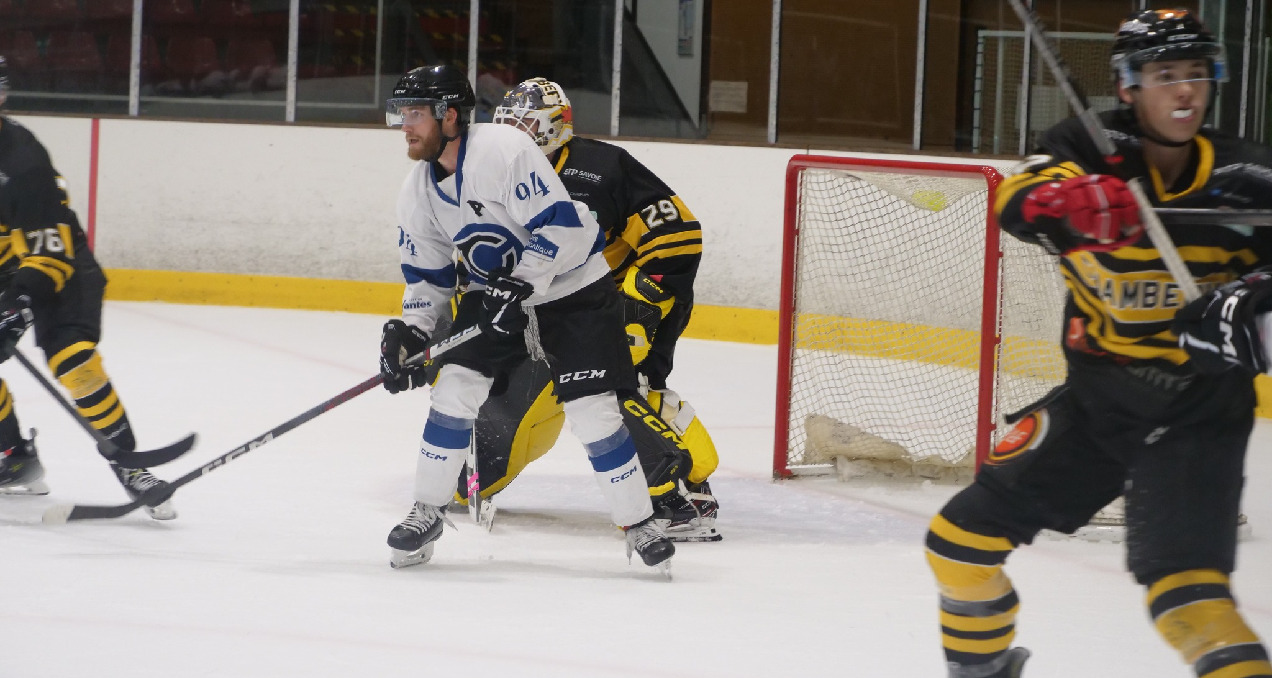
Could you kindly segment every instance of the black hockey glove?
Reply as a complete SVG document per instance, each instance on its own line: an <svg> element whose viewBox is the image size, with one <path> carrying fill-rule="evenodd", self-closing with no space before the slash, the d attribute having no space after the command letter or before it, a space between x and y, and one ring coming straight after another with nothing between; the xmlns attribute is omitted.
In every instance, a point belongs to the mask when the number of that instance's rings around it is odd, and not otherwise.
<svg viewBox="0 0 1272 678"><path fill-rule="evenodd" d="M522 333L528 324L528 319L521 302L533 295L534 289L530 283L513 277L504 269L492 273L488 280L482 301L482 311L479 318L479 325L483 333L499 339L514 337Z"/></svg>
<svg viewBox="0 0 1272 678"><path fill-rule="evenodd" d="M634 267L628 270L620 288L623 298L624 323L634 364L640 364L649 353L655 333L662 321L670 311L676 299L655 280L638 269Z"/></svg>
<svg viewBox="0 0 1272 678"><path fill-rule="evenodd" d="M1256 374L1266 372L1268 367L1257 324L1257 316L1272 311L1272 274L1263 271L1248 274L1193 301L1177 312L1172 329L1178 334L1180 347L1189 354L1191 362L1198 371L1204 373L1218 373L1234 367Z"/></svg>
<svg viewBox="0 0 1272 678"><path fill-rule="evenodd" d="M409 359L424 352L429 346L429 336L417 328L397 319L386 321L382 329L380 366L384 387L392 394L426 385L430 380L430 361L416 365L405 365Z"/></svg>
<svg viewBox="0 0 1272 678"><path fill-rule="evenodd" d="M18 343L25 332L33 323L34 317L31 307L31 298L26 295L11 295L7 293L0 296L0 363L12 356Z"/></svg>

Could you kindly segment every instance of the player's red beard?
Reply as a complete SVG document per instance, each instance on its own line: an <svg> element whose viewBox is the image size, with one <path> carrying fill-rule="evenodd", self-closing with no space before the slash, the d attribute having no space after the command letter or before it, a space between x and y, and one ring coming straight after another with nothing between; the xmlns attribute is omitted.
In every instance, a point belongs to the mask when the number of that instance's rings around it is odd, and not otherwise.
<svg viewBox="0 0 1272 678"><path fill-rule="evenodd" d="M439 153L441 144L440 125L435 123L425 134L416 134L413 130L405 132L408 145L407 153L410 160L417 161L435 157Z"/></svg>

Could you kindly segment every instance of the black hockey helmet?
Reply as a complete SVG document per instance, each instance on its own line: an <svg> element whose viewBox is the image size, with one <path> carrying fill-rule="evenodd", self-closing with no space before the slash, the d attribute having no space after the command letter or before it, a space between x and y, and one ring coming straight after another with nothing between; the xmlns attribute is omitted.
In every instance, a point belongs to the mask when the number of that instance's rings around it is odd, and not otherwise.
<svg viewBox="0 0 1272 678"><path fill-rule="evenodd" d="M1207 60L1211 67L1209 80L1224 82L1228 81L1226 52L1223 46L1205 26L1188 9L1161 9L1139 11L1132 14L1121 24L1115 36L1111 62L1118 84L1127 87L1141 86L1141 69L1150 62L1197 59Z"/></svg>
<svg viewBox="0 0 1272 678"><path fill-rule="evenodd" d="M400 127L402 122L401 108L417 106L431 107L434 117L440 120L445 116L446 109L452 107L459 111L461 123L467 123L467 113L476 103L475 94L465 74L458 68L446 64L416 68L408 72L399 80L386 104L386 121L389 127Z"/></svg>

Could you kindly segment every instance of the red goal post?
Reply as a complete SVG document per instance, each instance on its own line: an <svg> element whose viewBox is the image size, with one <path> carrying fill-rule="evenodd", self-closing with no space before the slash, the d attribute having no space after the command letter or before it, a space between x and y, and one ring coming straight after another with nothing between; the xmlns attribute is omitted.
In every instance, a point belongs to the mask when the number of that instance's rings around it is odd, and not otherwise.
<svg viewBox="0 0 1272 678"><path fill-rule="evenodd" d="M795 155L787 167L773 476L838 471L839 475L966 479L1003 431L1001 416L1034 402L1063 379L1064 369L1059 347L1064 290L1054 259L1039 248L1000 234L991 209L1000 173L989 165Z"/></svg>

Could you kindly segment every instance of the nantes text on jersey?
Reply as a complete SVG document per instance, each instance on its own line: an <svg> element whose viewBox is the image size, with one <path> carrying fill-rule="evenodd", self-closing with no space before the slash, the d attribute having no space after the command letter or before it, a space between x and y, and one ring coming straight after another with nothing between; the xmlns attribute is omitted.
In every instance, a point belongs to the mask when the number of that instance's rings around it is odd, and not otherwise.
<svg viewBox="0 0 1272 678"><path fill-rule="evenodd" d="M31 297L35 302L46 301L63 289L67 281L78 271L98 268L98 264L89 250L86 237L69 203L64 180L55 170L45 149L29 130L10 118L0 118L0 284Z"/></svg>
<svg viewBox="0 0 1272 678"><path fill-rule="evenodd" d="M592 139L574 137L559 152L554 162L554 167L572 198L588 206L605 232L605 258L613 271L616 282L621 282L628 268L634 266L654 277L676 298L687 302L692 299L692 290L702 252L701 228L696 218L675 193L651 171L620 147Z"/></svg>
<svg viewBox="0 0 1272 678"><path fill-rule="evenodd" d="M1035 157L999 187L995 207L1001 228L1026 241L1042 245L1058 255L1068 290L1064 334L1065 349L1119 360L1158 360L1180 365L1188 359L1170 328L1175 312L1187 302L1146 233L1133 243L1105 253L1067 248L1058 242L1066 236L1061 224L1027 223L1020 210L1029 191L1044 183L1086 174L1107 174L1140 179L1152 204L1159 207L1257 209L1272 209L1272 149L1204 128L1194 139L1188 165L1177 181L1166 187L1156 168L1147 165L1132 112L1121 110L1102 114L1106 134L1116 145L1120 159L1114 167L1099 153L1079 119L1069 119L1046 131L1040 142L1042 157ZM1211 224L1169 224L1166 230L1202 291L1206 291L1272 261L1272 228Z"/></svg>
<svg viewBox="0 0 1272 678"><path fill-rule="evenodd" d="M416 162L405 181L398 199L399 250L406 287L403 300L403 319L430 334L454 293L458 274L453 256L456 251L466 271L471 290L484 289L488 275L500 269L512 269L512 275L535 286L535 293L526 303L536 305L564 297L605 276L609 269L600 255L605 241L601 229L585 207L573 201L539 148L525 133L508 125L474 124L455 143L460 143L456 171L448 176L438 163Z"/></svg>

